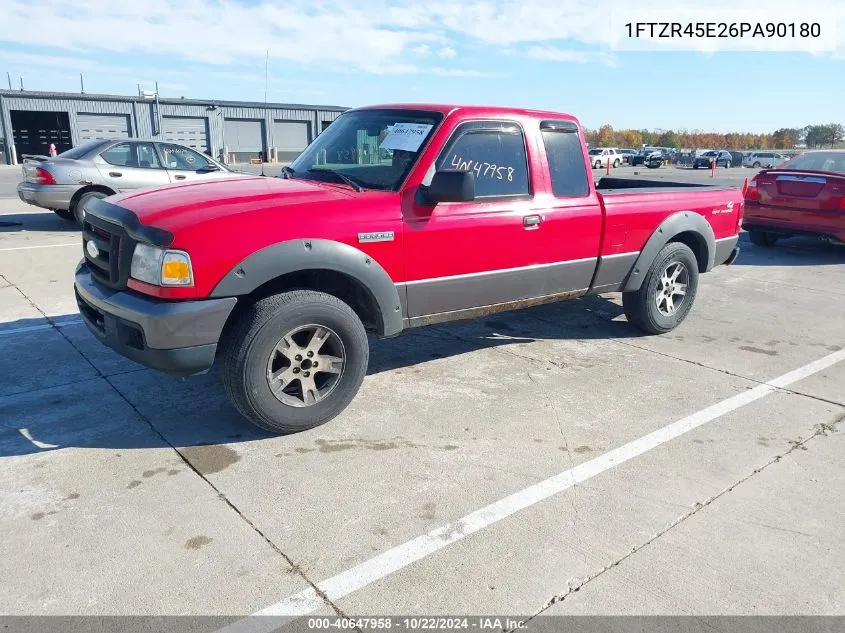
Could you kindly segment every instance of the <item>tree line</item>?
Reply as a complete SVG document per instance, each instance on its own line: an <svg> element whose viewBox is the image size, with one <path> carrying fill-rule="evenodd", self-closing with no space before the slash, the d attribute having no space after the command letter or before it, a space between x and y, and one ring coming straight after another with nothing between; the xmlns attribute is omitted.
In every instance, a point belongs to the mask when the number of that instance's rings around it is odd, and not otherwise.
<svg viewBox="0 0 845 633"><path fill-rule="evenodd" d="M611 147L638 148L643 145L681 149L726 149L731 150L772 149L791 150L802 144L811 149L835 147L845 140L845 127L838 123L808 125L802 128L782 128L768 134L759 134L739 132L723 134L716 132L631 129L616 130L610 125L603 125L597 130L585 129L586 141L593 147Z"/></svg>

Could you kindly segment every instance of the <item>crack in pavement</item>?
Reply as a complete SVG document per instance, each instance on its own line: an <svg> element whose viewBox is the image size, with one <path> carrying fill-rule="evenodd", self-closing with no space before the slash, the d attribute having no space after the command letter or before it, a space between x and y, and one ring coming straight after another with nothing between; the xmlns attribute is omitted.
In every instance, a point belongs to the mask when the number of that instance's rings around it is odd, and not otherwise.
<svg viewBox="0 0 845 633"><path fill-rule="evenodd" d="M643 351L651 353L713 371L752 382L758 385L767 384L766 381L736 373L729 370L711 366L704 363L683 358L667 353L636 345L628 341L624 341L619 339L612 339L612 342L631 347ZM845 407L845 402L840 402L793 389L781 387L777 387L776 392L801 396L821 402L841 407Z"/></svg>
<svg viewBox="0 0 845 633"><path fill-rule="evenodd" d="M109 376L104 375L74 342L63 333L60 327L16 285L11 284L35 310L39 312L68 343L91 367L97 375L93 378L102 378L122 400L134 411L136 415L148 425L153 432L165 445L170 447L188 468L207 484L226 505L231 509L278 554L284 559L289 568L289 573L294 573L312 588L318 597L340 617L347 618L345 614L305 573L300 566L296 563L278 546L242 511L213 483L193 465L179 449L167 439L148 417L143 414L120 390L111 380Z"/></svg>
<svg viewBox="0 0 845 633"><path fill-rule="evenodd" d="M805 439L799 438L791 442L790 448L772 458L763 465L756 468L750 473L714 495L710 496L702 502L696 502L692 509L675 519L662 529L642 543L633 547L630 551L592 574L583 578L573 578L568 581L566 590L559 594L554 595L536 612L525 620L526 624L537 617L554 605L562 602L611 569L618 566L659 539L673 529L736 488L785 458L796 450L808 450L806 445L817 437L825 437L834 432L839 432L838 425L845 422L845 412L834 423L817 424L813 433ZM504 630L504 633L512 633L516 629Z"/></svg>

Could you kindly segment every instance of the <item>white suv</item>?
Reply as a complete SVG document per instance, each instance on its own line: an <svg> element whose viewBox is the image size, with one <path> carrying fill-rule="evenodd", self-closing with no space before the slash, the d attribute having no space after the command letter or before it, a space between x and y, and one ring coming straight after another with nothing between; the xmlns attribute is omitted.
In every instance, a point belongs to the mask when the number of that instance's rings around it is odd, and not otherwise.
<svg viewBox="0 0 845 633"><path fill-rule="evenodd" d="M745 157L743 161L743 167L764 168L772 168L777 167L788 159L787 156L774 152L752 152Z"/></svg>
<svg viewBox="0 0 845 633"><path fill-rule="evenodd" d="M607 166L608 162L614 167L620 166L624 161L624 156L615 148L596 148L589 150L589 157L592 167L597 169Z"/></svg>

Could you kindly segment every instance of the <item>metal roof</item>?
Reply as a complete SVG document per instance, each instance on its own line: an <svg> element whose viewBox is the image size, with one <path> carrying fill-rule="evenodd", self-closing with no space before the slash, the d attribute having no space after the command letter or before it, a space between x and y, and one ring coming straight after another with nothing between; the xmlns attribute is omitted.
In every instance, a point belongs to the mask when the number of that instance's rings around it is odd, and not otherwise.
<svg viewBox="0 0 845 633"><path fill-rule="evenodd" d="M328 105L314 105L266 102L235 101L212 99L196 99L165 97L159 96L159 104L178 104L225 107L251 107L256 108L320 110L341 112L347 110L347 107ZM154 98L135 96L101 94L56 92L0 89L0 96L11 97L45 99L69 99L95 101L105 100L110 101L147 103L153 102Z"/></svg>

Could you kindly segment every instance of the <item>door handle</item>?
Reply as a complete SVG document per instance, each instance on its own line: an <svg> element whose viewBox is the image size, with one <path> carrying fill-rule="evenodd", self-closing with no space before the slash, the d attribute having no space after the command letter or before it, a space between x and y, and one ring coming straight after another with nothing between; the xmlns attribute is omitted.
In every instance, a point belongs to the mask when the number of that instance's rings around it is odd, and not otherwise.
<svg viewBox="0 0 845 633"><path fill-rule="evenodd" d="M122 173L121 172L117 172L111 171L113 172L109 172L109 176L112 177L121 177L122 175Z"/></svg>
<svg viewBox="0 0 845 633"><path fill-rule="evenodd" d="M523 226L527 229L538 229L541 222L541 215L529 215L523 217Z"/></svg>
<svg viewBox="0 0 845 633"><path fill-rule="evenodd" d="M179 180L185 180L186 176L184 175L174 175L174 179Z"/></svg>

